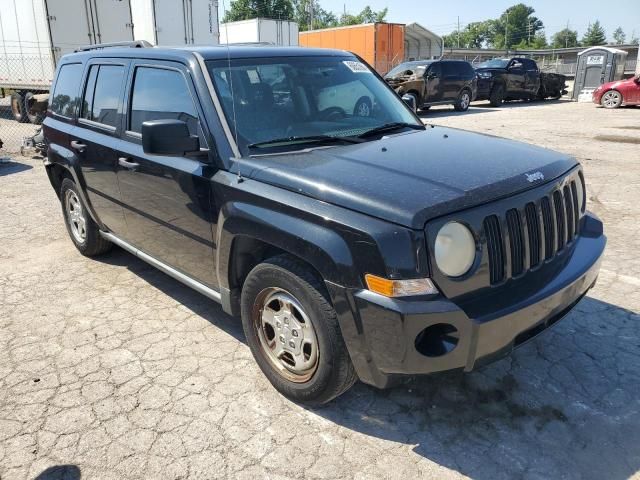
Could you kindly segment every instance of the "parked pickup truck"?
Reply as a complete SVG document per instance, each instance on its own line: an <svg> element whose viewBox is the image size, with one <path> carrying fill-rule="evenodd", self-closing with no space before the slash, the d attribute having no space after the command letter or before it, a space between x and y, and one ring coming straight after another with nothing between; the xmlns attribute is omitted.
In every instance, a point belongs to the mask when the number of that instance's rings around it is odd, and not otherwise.
<svg viewBox="0 0 640 480"><path fill-rule="evenodd" d="M606 240L601 221L587 211L584 177L580 164L570 156L508 140L425 124L363 60L348 52L323 49L263 47L100 48L64 56L59 65L43 128L49 151L45 169L61 203L63 216L71 241L84 256L104 254L115 244L222 305L223 311L241 318L248 346L262 371L280 393L296 401L322 405L347 390L357 379L383 389L405 374L425 374L454 369L469 371L512 350L563 318L595 283ZM365 90L372 106L367 116L352 107ZM352 99L321 94L329 89L352 91Z"/></svg>
<svg viewBox="0 0 640 480"><path fill-rule="evenodd" d="M504 101L515 100L529 100L551 98L557 99L566 93L566 76L558 74L544 73L540 71L535 61L530 59L517 57L518 58L498 58L484 62L476 68L478 79L478 89L477 100L489 100L492 106L500 106Z"/></svg>

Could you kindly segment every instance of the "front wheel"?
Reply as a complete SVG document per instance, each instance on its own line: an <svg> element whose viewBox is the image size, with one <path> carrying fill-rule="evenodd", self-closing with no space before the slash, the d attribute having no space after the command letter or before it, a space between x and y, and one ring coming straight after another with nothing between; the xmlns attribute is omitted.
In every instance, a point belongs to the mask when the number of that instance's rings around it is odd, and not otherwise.
<svg viewBox="0 0 640 480"><path fill-rule="evenodd" d="M459 95L454 105L454 109L459 112L463 112L469 109L471 101L471 93L467 90L463 90Z"/></svg>
<svg viewBox="0 0 640 480"><path fill-rule="evenodd" d="M367 97L363 97L359 99L354 108L354 113L353 111L354 116L365 117L370 117L372 113L372 104L371 100Z"/></svg>
<svg viewBox="0 0 640 480"><path fill-rule="evenodd" d="M620 107L622 103L623 99L621 94L617 91L613 90L609 90L602 95L601 101L601 105L606 108L610 109L614 109Z"/></svg>
<svg viewBox="0 0 640 480"><path fill-rule="evenodd" d="M491 92L490 97L490 105L493 107L498 107L502 105L504 101L504 86L499 84L494 87Z"/></svg>
<svg viewBox="0 0 640 480"><path fill-rule="evenodd" d="M336 313L330 303L322 281L308 267L286 254L269 259L258 265L249 273L242 289L241 304L243 329L250 349L261 370L278 391L291 400L311 405L325 404L349 389L357 379L339 327Z"/></svg>

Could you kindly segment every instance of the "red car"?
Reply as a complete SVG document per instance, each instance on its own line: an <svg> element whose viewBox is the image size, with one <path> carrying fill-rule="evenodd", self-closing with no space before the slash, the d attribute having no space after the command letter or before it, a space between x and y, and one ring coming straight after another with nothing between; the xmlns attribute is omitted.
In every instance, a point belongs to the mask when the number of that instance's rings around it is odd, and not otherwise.
<svg viewBox="0 0 640 480"><path fill-rule="evenodd" d="M602 105L603 107L612 109L620 107L622 105L640 105L640 74L632 78L625 80L616 81L603 84L594 91L592 95L592 99L594 103Z"/></svg>

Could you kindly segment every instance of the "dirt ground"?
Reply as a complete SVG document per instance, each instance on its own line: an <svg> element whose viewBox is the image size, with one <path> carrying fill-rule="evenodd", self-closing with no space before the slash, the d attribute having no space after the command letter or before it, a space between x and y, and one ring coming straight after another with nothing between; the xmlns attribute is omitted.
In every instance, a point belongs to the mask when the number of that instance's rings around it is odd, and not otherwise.
<svg viewBox="0 0 640 480"><path fill-rule="evenodd" d="M88 479L181 478L262 478L449 479L467 477L482 480L525 478L640 479L640 107L608 111L589 104L546 102L508 105L496 110L478 105L461 115L448 108L434 109L423 116L425 121L521 140L575 155L585 166L590 206L604 221L609 241L598 284L565 321L504 359L472 374L450 374L414 379L394 390L380 391L360 384L324 409L306 409L281 398L267 382L252 359L238 322L224 314L219 306L119 249L95 261L80 256L67 237L58 203L40 160L22 157L0 165L0 477L4 480L42 478Z"/></svg>

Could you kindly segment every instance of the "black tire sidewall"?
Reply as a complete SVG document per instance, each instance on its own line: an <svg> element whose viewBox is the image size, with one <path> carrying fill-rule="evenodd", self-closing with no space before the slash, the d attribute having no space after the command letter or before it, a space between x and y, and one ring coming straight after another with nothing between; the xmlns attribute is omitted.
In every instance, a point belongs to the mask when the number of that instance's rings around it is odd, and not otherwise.
<svg viewBox="0 0 640 480"><path fill-rule="evenodd" d="M28 118L25 111L24 96L19 93L15 92L11 94L10 99L11 112L14 120L20 123L24 123L28 121ZM19 113L13 108L17 104L20 111Z"/></svg>
<svg viewBox="0 0 640 480"><path fill-rule="evenodd" d="M604 95L605 95L610 92L614 92L616 91L614 90L609 90L603 94L601 100L601 104L604 108L611 109L619 108L622 104L623 102L623 98L621 93L617 92L619 96L620 101L614 106L609 107L605 105L604 105L603 101L604 99Z"/></svg>
<svg viewBox="0 0 640 480"><path fill-rule="evenodd" d="M360 105L364 104L368 105L369 109L369 115L364 118L368 118L371 117L372 111L372 105L371 100L367 97L361 97L357 102L354 108L354 116L361 116L356 112L358 112Z"/></svg>
<svg viewBox="0 0 640 480"><path fill-rule="evenodd" d="M65 178L62 182L60 192L60 199L66 228L72 241L78 250L84 254L89 251L92 244L98 241L97 237L99 232L88 212L88 210L76 185L71 179ZM85 240L81 243L76 240L72 233L66 207L66 192L69 190L74 191L82 205L82 214L85 220L86 236Z"/></svg>
<svg viewBox="0 0 640 480"><path fill-rule="evenodd" d="M467 111L470 105L472 96L468 89L463 89L459 94L454 105L455 110L461 112ZM466 93L469 97L469 102L465 108L462 107L462 96Z"/></svg>
<svg viewBox="0 0 640 480"><path fill-rule="evenodd" d="M492 106L496 107L501 106L504 102L504 86L500 84L495 86L492 91L490 95L490 102Z"/></svg>
<svg viewBox="0 0 640 480"><path fill-rule="evenodd" d="M322 294L303 278L283 267L266 262L255 267L248 276L242 291L241 304L243 329L249 346L257 363L264 374L279 392L291 399L310 404L322 404L334 397L325 398L324 392L332 390L338 366L336 361L340 354L336 336L339 332L336 316L332 308L333 315L328 315L322 304L318 301ZM252 314L254 304L258 296L263 290L272 287L281 288L295 297L304 309L313 324L318 345L319 361L316 371L310 379L303 383L297 383L284 378L271 363L263 350L253 325Z"/></svg>
<svg viewBox="0 0 640 480"><path fill-rule="evenodd" d="M44 119L43 113L30 114L29 112L28 103L29 99L34 96L32 92L27 92L23 97L23 113L27 118L29 122L35 125L40 125Z"/></svg>

